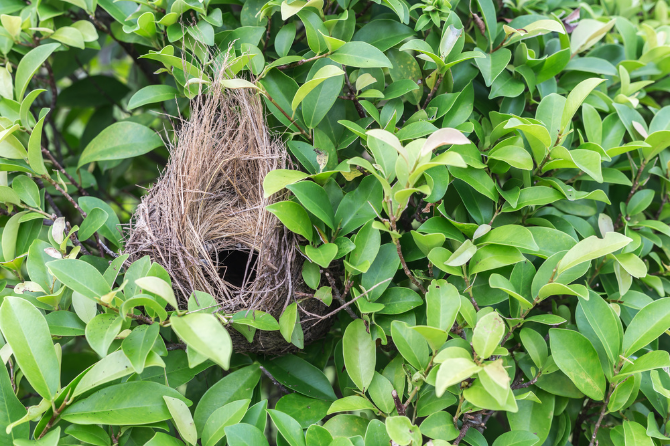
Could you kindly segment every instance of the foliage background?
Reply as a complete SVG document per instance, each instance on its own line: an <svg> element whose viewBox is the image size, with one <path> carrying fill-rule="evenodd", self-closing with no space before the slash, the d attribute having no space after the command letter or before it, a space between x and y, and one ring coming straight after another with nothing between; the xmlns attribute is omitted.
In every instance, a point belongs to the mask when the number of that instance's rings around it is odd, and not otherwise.
<svg viewBox="0 0 670 446"><path fill-rule="evenodd" d="M393 444L548 445L650 446L667 442L670 355L665 334L670 329L668 191L670 32L666 2L592 1L372 1L272 0L40 1L0 0L0 177L2 269L0 404L0 444L176 445L180 444L381 445ZM119 224L128 222L145 188L154 183L169 154L163 142L175 140L172 116L189 117L189 98L219 88L244 89L263 98L269 124L282 138L300 171L275 170L263 184L267 196L288 188L292 198L267 208L302 239L303 279L313 292L297 294L278 319L261 312L224 314L210 308L214 298L202 294L180 310L166 270L147 258L127 263ZM299 349L281 357L234 353L228 330L274 331ZM304 299L318 299L338 312L325 339L303 346L302 324L319 322L300 307ZM228 79L213 85L222 66Z"/></svg>

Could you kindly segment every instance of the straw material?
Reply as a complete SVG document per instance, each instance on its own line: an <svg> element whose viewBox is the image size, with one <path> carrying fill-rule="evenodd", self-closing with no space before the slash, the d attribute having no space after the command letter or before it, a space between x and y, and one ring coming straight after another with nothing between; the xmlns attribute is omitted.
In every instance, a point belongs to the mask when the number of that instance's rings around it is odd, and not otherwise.
<svg viewBox="0 0 670 446"><path fill-rule="evenodd" d="M294 298L294 292L305 288L300 272L303 259L297 248L296 236L286 229L264 206L286 198L280 192L269 199L263 197L262 181L270 170L292 168L285 149L279 140L272 137L267 129L260 100L247 90L223 90L216 80L208 91L192 100L190 119L181 122L176 146L172 147L170 160L161 178L139 205L127 234L126 252L133 261L147 254L170 273L182 309L193 291L204 291L215 297L221 311L228 314L250 309L266 311L277 318ZM257 332L254 342L250 345L236 330L229 330L234 341L236 351L250 351L280 353L291 348L277 332ZM304 327L306 343L328 330L328 323L309 328ZM327 308L315 299L309 299L300 310L323 314Z"/></svg>

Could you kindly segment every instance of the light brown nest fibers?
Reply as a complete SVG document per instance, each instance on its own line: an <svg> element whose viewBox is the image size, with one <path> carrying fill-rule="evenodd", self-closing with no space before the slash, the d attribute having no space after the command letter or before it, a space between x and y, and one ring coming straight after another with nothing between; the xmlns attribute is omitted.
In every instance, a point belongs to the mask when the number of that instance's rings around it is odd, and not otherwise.
<svg viewBox="0 0 670 446"><path fill-rule="evenodd" d="M262 310L278 318L286 306L295 299L293 292L304 289L300 272L303 259L297 248L297 240L265 207L287 197L277 194L269 199L263 196L262 181L270 170L292 168L282 142L270 135L263 114L263 108L259 98L246 90L223 90L217 79L208 90L191 101L191 117L180 124L168 164L160 179L138 206L128 233L126 248L132 262L146 254L163 266L170 274L182 308L193 291L204 291L215 297L221 311L229 314L244 310ZM257 331L253 343L249 344L239 333L230 328L236 351L252 351L278 354L291 348L278 333ZM304 327L305 343L318 337L328 328L326 323L310 328ZM303 310L324 314L325 306L314 298L300 304Z"/></svg>

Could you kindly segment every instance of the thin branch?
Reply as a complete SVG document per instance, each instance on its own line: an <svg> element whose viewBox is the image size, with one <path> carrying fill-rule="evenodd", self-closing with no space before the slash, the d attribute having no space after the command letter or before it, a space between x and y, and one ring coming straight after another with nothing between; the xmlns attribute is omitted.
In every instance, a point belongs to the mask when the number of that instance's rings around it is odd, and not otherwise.
<svg viewBox="0 0 670 446"><path fill-rule="evenodd" d="M394 388L391 393L397 411L399 416L404 416L406 412L406 408L405 407L400 400L400 399L396 390Z"/></svg>
<svg viewBox="0 0 670 446"><path fill-rule="evenodd" d="M428 105L437 91L439 87L443 80L444 76L440 75L436 81L433 87L427 97L425 103L424 101L423 109L426 109Z"/></svg>
<svg viewBox="0 0 670 446"><path fill-rule="evenodd" d="M61 173L76 187L80 194L85 196L89 195L79 182L76 181L58 162L53 156L50 151L43 147L42 148L42 153L47 156L52 163L55 169Z"/></svg>
<svg viewBox="0 0 670 446"><path fill-rule="evenodd" d="M310 62L329 56L331 54L328 52L323 54L312 57L307 59L303 59L299 61L275 67L279 70L282 70L297 67Z"/></svg>
<svg viewBox="0 0 670 446"><path fill-rule="evenodd" d="M305 138L312 142L311 136L303 129L298 125L296 121L283 110L269 94L265 93L264 92L264 96L283 114L291 123L291 124L295 126Z"/></svg>
<svg viewBox="0 0 670 446"><path fill-rule="evenodd" d="M281 393L285 395L290 393L282 384L277 381L274 377L265 367L261 366L260 367L261 371L268 377L279 390L280 392Z"/></svg>
<svg viewBox="0 0 670 446"><path fill-rule="evenodd" d="M350 92L350 96L352 101L353 101L360 118L365 118L366 114L364 109L355 95L356 91L351 83L348 75L346 71L346 67L343 66L344 75L347 86Z"/></svg>

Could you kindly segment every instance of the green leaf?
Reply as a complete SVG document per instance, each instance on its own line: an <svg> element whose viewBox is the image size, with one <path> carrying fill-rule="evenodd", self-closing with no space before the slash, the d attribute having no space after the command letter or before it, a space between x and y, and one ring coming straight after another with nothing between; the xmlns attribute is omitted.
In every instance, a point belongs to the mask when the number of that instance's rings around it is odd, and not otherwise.
<svg viewBox="0 0 670 446"><path fill-rule="evenodd" d="M542 403L537 403L530 400L523 400L517 401L518 408L518 412L514 413L510 412L506 414L512 431L525 431L534 433L539 438L539 442L543 442L549 434L552 423L554 413L556 397L553 394L540 390L535 393Z"/></svg>
<svg viewBox="0 0 670 446"><path fill-rule="evenodd" d="M539 442L539 438L534 434L530 432L526 431L511 431L502 434L495 439L492 446L532 446Z"/></svg>
<svg viewBox="0 0 670 446"><path fill-rule="evenodd" d="M368 332L364 320L357 319L348 325L345 331L342 342L344 357L344 361L348 375L361 391L366 391L374 376L376 361L376 348L373 340Z"/></svg>
<svg viewBox="0 0 670 446"><path fill-rule="evenodd" d="M426 296L426 316L428 325L434 327L447 331L451 330L460 309L461 303L458 291L454 286L444 281L433 281L429 287Z"/></svg>
<svg viewBox="0 0 670 446"><path fill-rule="evenodd" d="M94 388L104 384L129 375L135 372L132 365L121 349L117 350L96 363L90 369L77 384L72 395L74 397L78 396Z"/></svg>
<svg viewBox="0 0 670 446"><path fill-rule="evenodd" d="M251 399L254 389L260 380L261 372L258 364L251 364L227 375L210 387L207 390L198 403L194 415L194 420L200 436L205 424L210 415L217 409L230 402L245 399Z"/></svg>
<svg viewBox="0 0 670 446"><path fill-rule="evenodd" d="M158 147L163 146L163 141L153 130L140 124L128 121L114 123L107 127L88 144L82 153L77 164L77 169L89 163L97 161L116 160L120 160L135 157L149 152Z"/></svg>
<svg viewBox="0 0 670 446"><path fill-rule="evenodd" d="M502 319L498 313L494 311L484 316L478 321L473 333L472 344L474 349L481 359L485 359L491 356L491 355L498 346L505 332L505 325Z"/></svg>
<svg viewBox="0 0 670 446"><path fill-rule="evenodd" d="M634 240L619 233L613 232L607 232L602 240L596 236L591 236L582 240L569 250L556 266L556 277L560 276L563 272L579 264L590 261L616 251L626 246Z"/></svg>
<svg viewBox="0 0 670 446"><path fill-rule="evenodd" d="M438 397L441 397L445 392L447 388L468 378L481 370L481 367L476 364L469 358L451 358L442 362L436 376L435 390Z"/></svg>
<svg viewBox="0 0 670 446"><path fill-rule="evenodd" d="M630 421L623 421L623 427L625 442L625 446L652 446L654 442L651 437L647 434L646 429L640 424L636 422Z"/></svg>
<svg viewBox="0 0 670 446"><path fill-rule="evenodd" d="M42 175L47 173L46 167L44 165L41 143L42 132L45 119L46 119L46 115L38 121L30 135L28 146L28 159L30 166L37 174Z"/></svg>
<svg viewBox="0 0 670 446"><path fill-rule="evenodd" d="M287 185L292 184L307 177L308 175L300 171L283 169L278 169L268 172L263 181L264 198L268 198L286 187Z"/></svg>
<svg viewBox="0 0 670 446"><path fill-rule="evenodd" d="M60 417L71 423L86 425L99 424L132 426L153 423L169 419L171 415L164 401L164 396L180 399L190 406L191 402L174 389L154 382L138 381L140 382L128 382L110 386L96 392L84 399L76 402L66 408Z"/></svg>
<svg viewBox="0 0 670 446"><path fill-rule="evenodd" d="M510 246L531 251L537 251L539 248L535 241L531 232L526 227L515 225L505 225L493 229L484 235L476 239L476 245L492 244L506 246Z"/></svg>
<svg viewBox="0 0 670 446"><path fill-rule="evenodd" d="M173 308L178 309L178 304L171 285L161 278L152 276L140 278L135 280L137 287L144 290L159 296L169 303Z"/></svg>
<svg viewBox="0 0 670 446"><path fill-rule="evenodd" d="M359 396L354 395L342 398L333 402L328 410L327 414L329 415L334 413L343 412L365 410L375 410L375 406L368 400Z"/></svg>
<svg viewBox="0 0 670 446"><path fill-rule="evenodd" d="M109 216L105 211L99 208L94 208L87 216L84 220L80 226L78 233L78 238L82 241L87 240L93 236L106 222Z"/></svg>
<svg viewBox="0 0 670 446"><path fill-rule="evenodd" d="M305 440L301 426L297 421L288 415L276 410L269 409L268 412L273 422L280 433L290 446L305 446Z"/></svg>
<svg viewBox="0 0 670 446"><path fill-rule="evenodd" d="M332 402L307 397L297 393L291 393L280 398L275 407L275 409L290 416L300 423L301 427L304 429L322 420L326 415Z"/></svg>
<svg viewBox="0 0 670 446"><path fill-rule="evenodd" d="M12 182L12 187L22 201L30 206L36 208L40 208L40 195L38 185L31 179L24 175L18 175Z"/></svg>
<svg viewBox="0 0 670 446"><path fill-rule="evenodd" d="M276 331L280 329L278 322L271 314L257 310L243 310L234 314L231 321L237 324L245 325L266 331Z"/></svg>
<svg viewBox="0 0 670 446"><path fill-rule="evenodd" d="M409 288L399 287L395 287L385 290L375 302L384 305L384 308L375 314L401 314L406 312L423 304L423 300L419 294Z"/></svg>
<svg viewBox="0 0 670 446"><path fill-rule="evenodd" d="M176 334L191 348L221 366L224 370L228 370L230 363L230 359L232 352L232 342L228 332L214 315L207 313L194 313L179 317L170 317L171 325ZM217 339L215 343L211 342L212 339Z"/></svg>
<svg viewBox="0 0 670 446"><path fill-rule="evenodd" d="M306 82L299 88L294 97L291 104L291 107L294 112L309 93L322 83L328 79L337 76L341 76L345 73L342 69L334 65L326 65L320 69L315 73L314 77Z"/></svg>
<svg viewBox="0 0 670 446"><path fill-rule="evenodd" d="M393 321L391 325L391 335L398 350L408 363L418 370L426 370L429 362L429 348L427 342L424 337L420 335L417 331L411 329L409 325L401 321Z"/></svg>
<svg viewBox="0 0 670 446"><path fill-rule="evenodd" d="M115 338L121 330L123 321L119 315L111 313L105 313L95 316L86 326L85 335L88 342L91 347L100 357L106 357L108 350Z"/></svg>
<svg viewBox="0 0 670 446"><path fill-rule="evenodd" d="M171 100L173 100L177 97L178 92L174 87L167 85L150 85L139 90L132 96L128 103L128 110L132 110L141 106L149 104Z"/></svg>
<svg viewBox="0 0 670 446"><path fill-rule="evenodd" d="M495 245L487 245L477 251L470 261L468 272L471 275L478 273L524 261L525 258L518 249L511 247L507 247Z"/></svg>
<svg viewBox="0 0 670 446"><path fill-rule="evenodd" d="M303 181L286 186L298 199L303 206L332 229L335 229L333 222L334 218L333 210L327 195L325 191L322 187L311 181Z"/></svg>
<svg viewBox="0 0 670 446"><path fill-rule="evenodd" d="M646 305L639 311L628 325L623 338L623 355L627 357L656 339L670 327L670 300L666 299L660 299Z"/></svg>
<svg viewBox="0 0 670 446"><path fill-rule="evenodd" d="M386 427L389 437L398 445L420 444L422 439L420 431L417 426L413 426L409 418L402 416L394 416L386 418Z"/></svg>
<svg viewBox="0 0 670 446"><path fill-rule="evenodd" d="M484 79L486 86L490 87L503 70L507 67L511 59L511 53L507 48L502 48L492 53L486 53L477 47L475 50L481 53L484 57L477 58L474 60Z"/></svg>
<svg viewBox="0 0 670 446"><path fill-rule="evenodd" d="M296 203L291 201L283 201L267 206L265 209L274 214L289 230L306 238L307 240L312 241L313 237L313 231L309 216L303 207Z"/></svg>
<svg viewBox="0 0 670 446"><path fill-rule="evenodd" d="M541 369L546 361L548 356L548 350L547 345L542 335L541 335L536 331L529 328L523 328L520 333L520 338L523 345L529 355L539 370Z"/></svg>
<svg viewBox="0 0 670 446"><path fill-rule="evenodd" d="M572 381L580 391L595 401L600 401L604 398L606 382L596 350L586 337L575 331L560 329L549 329L552 356L556 364Z"/></svg>
<svg viewBox="0 0 670 446"><path fill-rule="evenodd" d="M631 198L626 206L626 211L628 215L635 215L640 213L647 209L652 202L655 194L655 191L652 189L647 189L636 192Z"/></svg>
<svg viewBox="0 0 670 446"><path fill-rule="evenodd" d="M12 349L15 359L31 386L46 400L53 400L60 387L60 364L56 354L47 323L44 317L29 301L16 297L6 297L0 309L0 327L5 338Z"/></svg>
<svg viewBox="0 0 670 446"><path fill-rule="evenodd" d="M0 407L3 407L0 411L0 440L9 444L16 439L28 439L30 432L30 427L28 423L24 423L14 427L8 434L6 430L8 426L17 421L22 419L27 413L26 409L14 392L7 368L3 367L0 371Z"/></svg>
<svg viewBox="0 0 670 446"><path fill-rule="evenodd" d="M225 437L225 427L231 426L241 421L250 403L250 399L246 399L229 403L221 407L212 413L205 424L202 434L202 442L203 446L214 446Z"/></svg>
<svg viewBox="0 0 670 446"><path fill-rule="evenodd" d="M111 440L108 434L100 426L94 425L73 425L68 426L65 430L65 433L85 443L100 446L111 446Z"/></svg>
<svg viewBox="0 0 670 446"><path fill-rule="evenodd" d="M245 423L241 423L230 426L224 428L226 438L229 446L265 446L269 444L263 433L256 427Z"/></svg>
<svg viewBox="0 0 670 446"><path fill-rule="evenodd" d="M477 0L479 7L482 12L484 21L486 25L486 30L490 48L493 48L493 44L498 33L497 18L495 7L492 0Z"/></svg>
<svg viewBox="0 0 670 446"><path fill-rule="evenodd" d="M393 68L391 62L380 50L365 42L353 41L345 44L329 56L329 58L338 63L348 66L362 68Z"/></svg>
<svg viewBox="0 0 670 446"><path fill-rule="evenodd" d="M621 344L622 340L619 331L619 324L617 317L605 300L600 297L596 292L589 291L589 299L580 298L580 305L591 327L601 342L609 360L612 365L617 364L621 348Z"/></svg>
<svg viewBox="0 0 670 446"><path fill-rule="evenodd" d="M263 361L264 367L283 385L303 395L319 399L330 401L337 399L330 383L324 372L298 356L292 355L286 355L270 361Z"/></svg>
<svg viewBox="0 0 670 446"><path fill-rule="evenodd" d="M51 43L49 44L40 45L30 51L24 56L21 59L17 67L15 77L15 93L17 102L21 102L30 81L39 68L55 50L61 46L59 43Z"/></svg>
<svg viewBox="0 0 670 446"><path fill-rule="evenodd" d="M129 359L136 373L141 373L144 369L146 358L154 345L159 333L159 324L153 324L151 325L144 325L136 327L122 342L122 349L124 353Z"/></svg>
<svg viewBox="0 0 670 446"><path fill-rule="evenodd" d="M195 445L197 444L197 431L190 411L185 402L181 399L168 396L163 397L176 428L183 439L190 444Z"/></svg>
<svg viewBox="0 0 670 446"><path fill-rule="evenodd" d="M595 87L604 82L604 79L592 78L581 82L574 88L570 92L567 97L566 104L561 117L560 132L561 135L565 135L566 130L576 112ZM580 26L585 22L581 21ZM575 37L573 33L573 41Z"/></svg>

